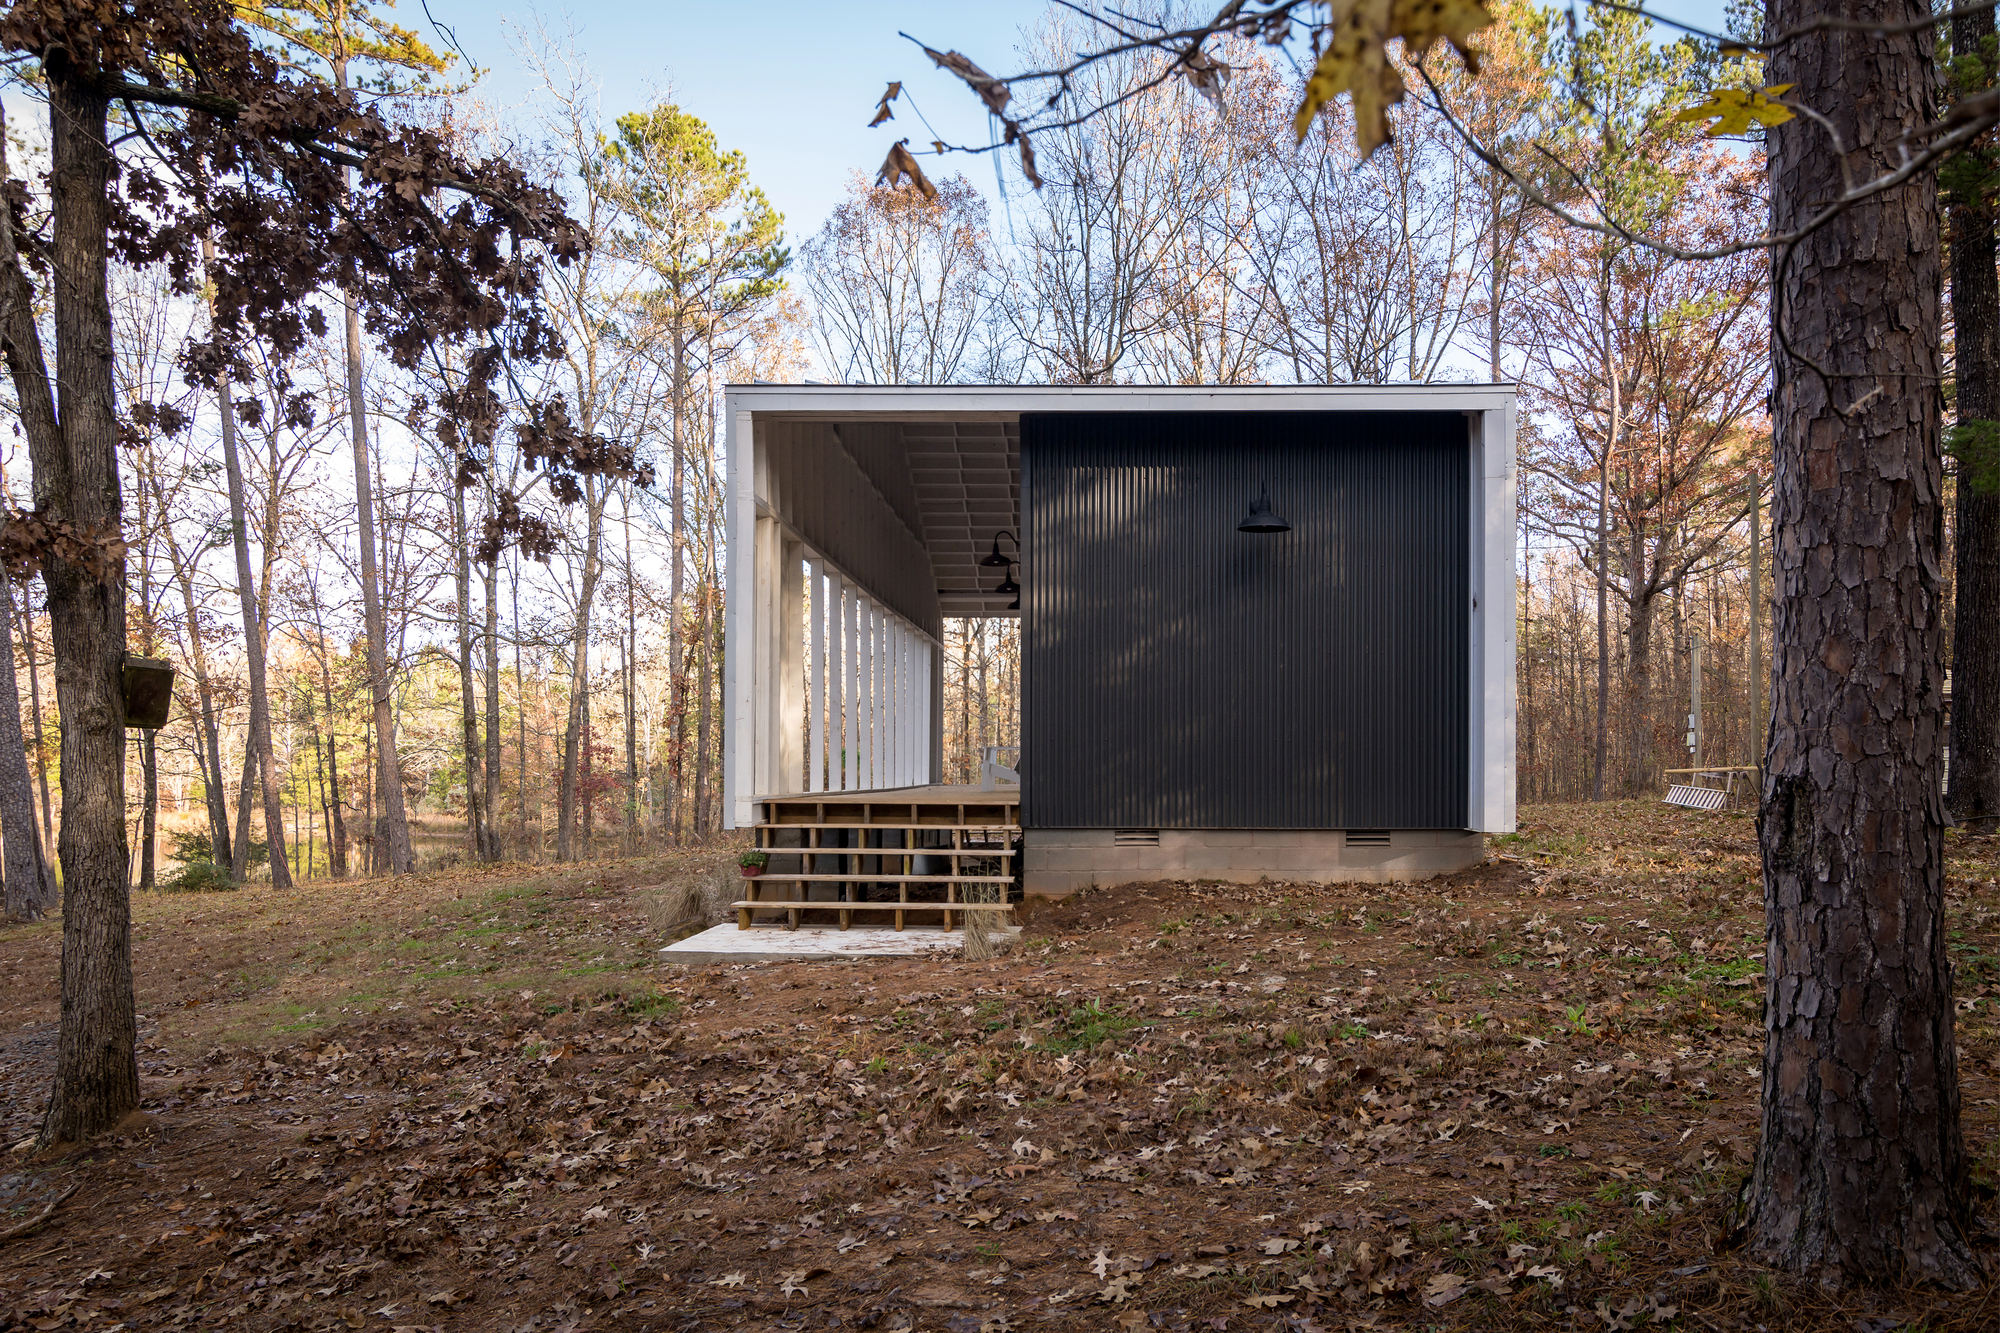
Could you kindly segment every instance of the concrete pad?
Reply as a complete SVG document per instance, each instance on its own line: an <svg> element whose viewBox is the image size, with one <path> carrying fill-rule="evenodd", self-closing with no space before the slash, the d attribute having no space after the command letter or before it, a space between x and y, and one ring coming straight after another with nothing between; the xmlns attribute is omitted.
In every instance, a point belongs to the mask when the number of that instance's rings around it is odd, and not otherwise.
<svg viewBox="0 0 2000 1333"><path fill-rule="evenodd" d="M963 947L963 931L913 927L900 931L878 927L854 927L844 931L834 926L802 926L796 930L761 925L744 931L732 923L715 926L658 950L664 962L702 964L766 961L841 961L931 955L958 957Z"/></svg>

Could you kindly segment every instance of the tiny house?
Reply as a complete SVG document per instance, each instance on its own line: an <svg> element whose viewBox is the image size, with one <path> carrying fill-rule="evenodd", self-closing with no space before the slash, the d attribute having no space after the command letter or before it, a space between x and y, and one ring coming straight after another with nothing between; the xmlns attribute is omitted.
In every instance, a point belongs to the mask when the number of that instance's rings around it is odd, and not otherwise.
<svg viewBox="0 0 2000 1333"><path fill-rule="evenodd" d="M724 749L726 818L770 847L798 849L776 879L847 902L944 882L956 903L1003 879L1037 895L1144 878L1390 880L1426 877L1479 861L1485 835L1514 828L1514 389L1505 385L1139 387L754 385L726 391L728 579ZM976 787L942 783L942 621L963 615L1020 617L1019 758Z"/></svg>

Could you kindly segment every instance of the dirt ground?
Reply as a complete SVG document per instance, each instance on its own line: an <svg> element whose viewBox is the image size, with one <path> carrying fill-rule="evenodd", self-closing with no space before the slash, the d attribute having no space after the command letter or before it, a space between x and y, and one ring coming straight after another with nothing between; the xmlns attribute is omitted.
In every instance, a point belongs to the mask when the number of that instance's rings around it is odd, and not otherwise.
<svg viewBox="0 0 2000 1333"><path fill-rule="evenodd" d="M145 1109L119 1132L66 1154L0 1158L0 1232L74 1189L37 1230L0 1244L0 1329L892 1330L1696 1329L1989 1330L2000 1325L1997 1294L1902 1290L1830 1296L1759 1270L1720 1242L1756 1138L1763 923L1749 818L1618 804L1534 808L1479 870L1414 886L1144 884L1029 908L1020 945L1003 958L685 967L659 962L661 899L731 853L502 871L137 901L134 935ZM1999 1276L2000 841L1953 838L1950 891L1966 1141L1979 1185L1981 1239ZM48 923L0 929L0 1128L9 1144L33 1134L53 1063L58 931Z"/></svg>

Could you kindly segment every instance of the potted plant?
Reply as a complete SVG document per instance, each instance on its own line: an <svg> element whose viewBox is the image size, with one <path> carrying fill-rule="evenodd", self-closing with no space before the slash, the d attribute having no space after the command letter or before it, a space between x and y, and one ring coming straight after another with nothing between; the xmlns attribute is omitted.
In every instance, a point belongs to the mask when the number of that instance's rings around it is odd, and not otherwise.
<svg viewBox="0 0 2000 1333"><path fill-rule="evenodd" d="M752 849L741 854L737 860L743 877L752 878L760 876L769 862L768 852L758 849Z"/></svg>

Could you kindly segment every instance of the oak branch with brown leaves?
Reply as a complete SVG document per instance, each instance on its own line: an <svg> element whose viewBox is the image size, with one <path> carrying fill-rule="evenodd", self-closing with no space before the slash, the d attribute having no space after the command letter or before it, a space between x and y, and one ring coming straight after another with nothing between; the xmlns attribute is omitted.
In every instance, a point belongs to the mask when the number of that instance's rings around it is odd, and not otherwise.
<svg viewBox="0 0 2000 1333"><path fill-rule="evenodd" d="M349 301L398 367L454 366L430 423L463 457L462 480L472 481L508 416L515 366L549 360L561 347L537 300L547 263L570 263L584 242L557 198L504 158L467 159L437 131L390 121L354 92L297 76L256 46L223 0L139 0L111 5L22 0L0 7L0 43L19 81L48 110L49 216L38 225L19 204L27 192L6 180L11 209L0 221L0 336L32 462L34 511L10 518L3 543L11 561L38 565L48 589L62 739L63 1003L55 1088L40 1135L44 1143L79 1140L114 1124L138 1105L125 828L123 674L126 596L108 272L112 264L163 267L186 294L207 284L213 323L180 356L188 380L209 385L247 376L247 345L282 359L327 327L326 307ZM631 448L578 433L558 401L520 403L514 417L524 453L562 498L583 475L634 476ZM516 503L500 509L532 543L537 521Z"/></svg>

